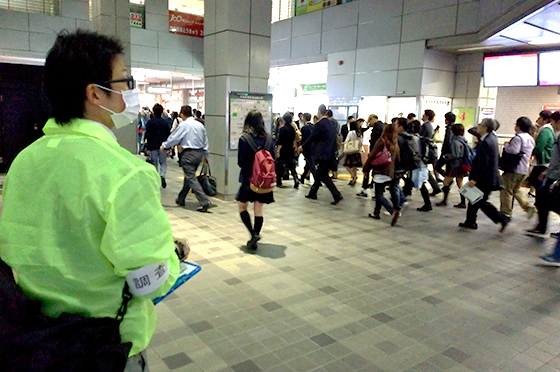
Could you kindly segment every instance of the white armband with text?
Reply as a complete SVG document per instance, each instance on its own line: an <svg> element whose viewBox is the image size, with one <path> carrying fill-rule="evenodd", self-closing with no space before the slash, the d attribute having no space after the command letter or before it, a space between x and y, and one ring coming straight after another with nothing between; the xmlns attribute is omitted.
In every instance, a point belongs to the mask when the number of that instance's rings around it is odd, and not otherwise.
<svg viewBox="0 0 560 372"><path fill-rule="evenodd" d="M151 264L129 272L126 276L126 280L128 284L131 294L139 296L143 296L152 293L164 284L169 276L169 269L168 265L165 261L164 263L159 263Z"/></svg>

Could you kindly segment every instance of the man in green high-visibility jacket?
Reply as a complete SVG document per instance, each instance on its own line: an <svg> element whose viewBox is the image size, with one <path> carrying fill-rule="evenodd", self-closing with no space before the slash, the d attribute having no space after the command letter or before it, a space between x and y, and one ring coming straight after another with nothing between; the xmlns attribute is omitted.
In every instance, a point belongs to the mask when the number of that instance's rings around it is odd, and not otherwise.
<svg viewBox="0 0 560 372"><path fill-rule="evenodd" d="M45 90L51 103L53 116L44 127L44 136L22 151L15 159L6 177L3 193L4 204L0 224L0 257L13 269L18 284L28 296L43 301L45 314L55 317L63 312L80 314L90 317L115 317L122 301L121 296L126 278L133 296L120 328L122 342L132 342L129 360L134 366L125 370L142 371L145 365L142 352L148 346L156 325L156 314L152 299L167 293L178 277L179 265L169 220L160 203L160 178L153 166L137 158L118 144L111 129L129 124L138 114L138 93L120 57L123 49L118 40L87 31L61 32L47 57L45 67Z"/></svg>

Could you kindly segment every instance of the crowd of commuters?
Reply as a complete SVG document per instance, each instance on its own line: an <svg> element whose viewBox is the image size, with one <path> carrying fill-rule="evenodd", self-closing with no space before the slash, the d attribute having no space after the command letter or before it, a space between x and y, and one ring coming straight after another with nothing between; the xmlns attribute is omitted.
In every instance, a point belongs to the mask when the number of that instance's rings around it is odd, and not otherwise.
<svg viewBox="0 0 560 372"><path fill-rule="evenodd" d="M131 345L120 362L127 372L146 370L145 351L155 330L156 316L152 299L166 293L178 277L180 260L185 258L174 242L170 224L160 202L160 186L166 188L166 157L175 146L185 175L183 187L176 200L179 206L184 205L187 192L192 189L200 205L199 212L207 212L212 205L194 175L200 164L208 161L208 138L201 113L183 105L179 113L167 113L159 103L139 113L139 148L146 152L156 169L119 146L111 130L129 124L140 111L138 93L120 57L124 48L118 40L87 31L72 33L61 33L47 56L45 67L45 89L53 110L53 116L44 127L45 136L18 154L6 178L3 193L4 204L0 224L0 256L16 274L18 286L29 296L41 301L46 314L54 318L64 312L84 314L94 318L122 316L119 333L122 341ZM350 175L350 187L358 182L358 169L363 169L362 189L356 196L367 197L369 188L374 188L375 207L369 217L380 221L382 207L391 215L391 225L396 225L413 188L420 191L423 201L420 212L433 212L431 198L443 192L443 198L435 206L446 207L453 182L463 190L463 178L468 177L467 188L478 188L481 197L468 205L464 195L454 207L466 209L466 219L458 225L467 229L477 229L477 212L481 209L503 232L512 218L514 198L530 218L538 211L538 225L528 233L540 236L546 232L554 185L560 178L560 112L541 111L535 127L527 117L520 117L515 124L515 136L505 145L501 157L496 133L500 123L487 118L468 131L474 136L473 146L465 138L465 129L451 112L445 115L445 134L440 155L435 144L434 111L425 109L420 123L413 113L384 124L374 113L365 120L350 116L341 127L325 105L320 105L315 116L301 112L296 121L290 112L278 119L272 135L266 132L262 114L252 110L245 119L244 133L239 140L238 162L240 187L236 196L240 217L250 235L246 248L255 252L264 222L263 206L274 202L274 192L258 192L252 186L256 155L264 149L276 166L277 186L292 176L295 188L313 176L313 183L306 198L317 199L322 184L331 192L334 206L344 199L332 180L342 159ZM554 252L540 258L544 264L560 267L560 240ZM535 189L536 204L529 203L522 188L527 183ZM488 201L491 192L500 190L500 210ZM301 152L306 162L303 174L297 175L296 164ZM342 150L356 143L362 151L344 154ZM248 214L251 201L253 205L254 219ZM443 188L438 185L437 174L442 176ZM28 195L35 195L34 203L28 203ZM389 188L390 200L384 195Z"/></svg>
<svg viewBox="0 0 560 372"><path fill-rule="evenodd" d="M288 177L284 169L290 170L296 184L305 182L312 173L314 182L306 198L316 199L319 188L324 184L332 194L334 205L344 199L333 182L341 156L350 177L349 185L354 186L358 179L358 168L362 169L363 178L362 189L356 196L367 197L369 188L374 188L375 207L369 217L379 220L382 207L392 216L391 225L396 224L414 188L420 191L424 204L416 210L423 212L433 211L431 198L442 193L444 198L434 204L438 207L447 207L451 187L455 182L460 192L460 202L452 206L466 210L466 219L458 225L467 229L478 229L477 216L479 209L504 231L512 217L514 200L517 200L529 219L538 211L539 224L527 233L534 235L544 235L546 229L550 205L550 186L560 179L560 147L557 140L560 129L560 112L541 111L535 125L526 117L519 117L515 124L515 135L505 143L501 155L496 132L500 125L495 119L484 119L475 127L468 129L473 138L472 145L467 142L464 125L456 122L456 117L452 112L445 113L445 133L439 154L434 137L440 126L434 128L435 111L424 110L421 123L412 112L407 118L397 117L388 124L381 122L373 113L366 120L350 117L341 127L326 107L321 105L313 121L310 113L299 113L299 121L292 121L292 113L287 113L278 120L278 149L290 147L289 155L284 156L279 151L278 174ZM342 145L358 141L362 152L344 155L341 151ZM480 194L475 203L468 203L464 194L466 189L475 187ZM304 172L299 179L294 169L300 151L305 159ZM535 187L536 193L535 205L528 201L523 186ZM492 191L500 191L500 207L496 208L488 200ZM560 266L560 247L557 256L542 257L549 264ZM294 134L299 127L302 134L299 142ZM390 200L384 196L388 188ZM286 131L286 123L292 123ZM467 185L462 184L467 176ZM282 134L289 131L289 136Z"/></svg>

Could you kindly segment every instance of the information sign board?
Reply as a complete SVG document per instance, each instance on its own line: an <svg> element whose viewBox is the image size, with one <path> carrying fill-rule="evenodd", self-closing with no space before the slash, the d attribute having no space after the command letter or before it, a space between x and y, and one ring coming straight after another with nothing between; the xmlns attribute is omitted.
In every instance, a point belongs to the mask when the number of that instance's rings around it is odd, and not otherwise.
<svg viewBox="0 0 560 372"><path fill-rule="evenodd" d="M247 92L229 92L229 150L238 150L238 142L243 132L244 122L247 115L251 110L257 110L262 114L266 130L270 135L272 128L272 94L251 93Z"/></svg>

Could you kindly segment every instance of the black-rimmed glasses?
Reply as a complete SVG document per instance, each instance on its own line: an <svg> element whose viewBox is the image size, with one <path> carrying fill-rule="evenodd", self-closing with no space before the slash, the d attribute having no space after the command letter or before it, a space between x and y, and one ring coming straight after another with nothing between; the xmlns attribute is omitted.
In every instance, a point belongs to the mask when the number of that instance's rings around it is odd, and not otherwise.
<svg viewBox="0 0 560 372"><path fill-rule="evenodd" d="M131 89L131 90L135 88L135 81L131 75L130 77L129 77L122 79L111 80L100 83L99 85L107 85L111 83L115 83L126 82L129 89Z"/></svg>

